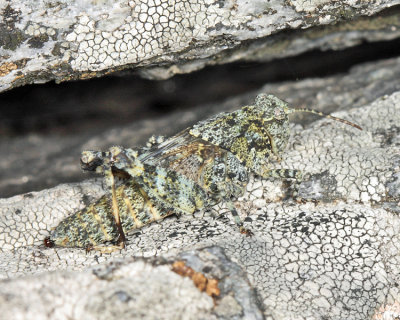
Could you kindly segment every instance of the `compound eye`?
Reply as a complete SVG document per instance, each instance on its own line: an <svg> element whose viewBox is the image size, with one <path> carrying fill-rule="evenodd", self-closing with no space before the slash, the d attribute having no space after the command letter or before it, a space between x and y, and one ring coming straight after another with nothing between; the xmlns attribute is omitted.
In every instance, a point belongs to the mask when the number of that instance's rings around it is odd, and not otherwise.
<svg viewBox="0 0 400 320"><path fill-rule="evenodd" d="M49 238L51 237L46 237L44 240L44 245L49 248L51 248L55 246L55 245L54 241Z"/></svg>
<svg viewBox="0 0 400 320"><path fill-rule="evenodd" d="M95 171L98 167L102 165L104 161L105 155L104 153L96 151L83 151L80 159L81 167L83 170L88 171Z"/></svg>
<svg viewBox="0 0 400 320"><path fill-rule="evenodd" d="M285 117L285 113L283 109L279 107L276 107L274 111L274 115L275 119L279 120L283 120Z"/></svg>

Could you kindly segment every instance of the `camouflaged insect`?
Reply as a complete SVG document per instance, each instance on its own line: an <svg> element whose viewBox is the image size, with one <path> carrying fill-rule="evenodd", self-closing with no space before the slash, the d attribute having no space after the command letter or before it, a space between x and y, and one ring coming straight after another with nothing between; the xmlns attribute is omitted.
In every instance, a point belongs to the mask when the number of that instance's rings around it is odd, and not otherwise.
<svg viewBox="0 0 400 320"><path fill-rule="evenodd" d="M125 233L171 214L192 213L196 210L203 209L222 201L226 202L242 232L250 234L243 226L231 199L239 196L243 193L248 182L248 172L253 172L264 177L277 177L285 179L294 179L296 188L301 180L301 171L287 169L269 170L269 162L274 158L278 160L288 141L290 133L288 115L294 112L310 112L360 128L351 122L308 109L292 109L283 101L271 95L262 94L257 96L255 104L230 113L221 113L212 118L202 121L166 140L155 138L149 147L137 151L118 147L111 148L108 152L94 151L84 151L81 160L84 170L93 171L104 174L111 193L111 201L104 197L96 203L68 218L60 224L46 241L46 245L72 246L83 247L91 245L95 246L106 241L125 241ZM115 190L114 178L115 174L125 174L131 179Z"/></svg>

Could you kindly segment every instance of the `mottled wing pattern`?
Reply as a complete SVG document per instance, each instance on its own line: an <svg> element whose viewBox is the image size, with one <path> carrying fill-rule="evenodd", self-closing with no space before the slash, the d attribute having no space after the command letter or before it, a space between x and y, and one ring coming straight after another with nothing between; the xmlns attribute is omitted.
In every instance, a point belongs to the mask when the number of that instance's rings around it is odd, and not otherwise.
<svg viewBox="0 0 400 320"><path fill-rule="evenodd" d="M194 181L210 195L214 200L219 201L232 197L236 197L242 194L245 186L248 181L248 171L232 153L202 139L189 134L189 130L185 130L175 136L168 139L162 143L156 145L140 157L143 162L156 164L163 167L168 168L181 174Z"/></svg>
<svg viewBox="0 0 400 320"><path fill-rule="evenodd" d="M191 214L197 210L210 206L214 203L204 190L193 180L189 179L175 171L165 168L144 163L144 170L142 174L134 179L157 205L165 210L172 210L179 214Z"/></svg>
<svg viewBox="0 0 400 320"><path fill-rule="evenodd" d="M248 169L262 174L271 152L276 154L283 148L280 141L285 141L285 129L282 138L282 126L285 127L288 118L279 119L280 113L275 110L281 100L258 99L255 106L248 106L231 113L222 113L208 120L203 121L148 149L144 148L138 152L131 149L115 148L122 157L117 161L107 158L112 152L95 152L92 162L86 163L84 170L105 172L101 167L108 162L117 171L130 174L130 179L116 189L115 197L123 232L127 232L173 213L190 213L221 201L227 201L242 194L248 181ZM72 246L83 247L117 240L118 236L110 196L104 196L99 201L80 211L60 223L52 233L48 241L61 246ZM231 210L237 218L237 213L230 202ZM138 158L141 166L135 164ZM271 131L274 136L272 140Z"/></svg>

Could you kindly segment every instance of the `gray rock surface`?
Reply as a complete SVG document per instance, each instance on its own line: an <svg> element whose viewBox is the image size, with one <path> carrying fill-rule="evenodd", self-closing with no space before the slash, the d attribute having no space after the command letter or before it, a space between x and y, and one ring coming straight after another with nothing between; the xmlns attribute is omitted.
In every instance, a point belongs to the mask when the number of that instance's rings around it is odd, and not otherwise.
<svg viewBox="0 0 400 320"><path fill-rule="evenodd" d="M3 294L0 299L1 305L8 308L2 308L1 319L97 319L140 318L145 314L148 319L173 318L197 319L194 315L199 314L208 315L213 308L213 302L211 298L198 290L193 289L194 285L191 281L172 272L169 266L154 266L145 261L141 260L136 262L114 263L108 275L99 276L91 270L73 273L69 272L56 272L44 274L40 277L34 276L16 280L4 287ZM24 292L28 286L28 294L15 295L16 292ZM19 313L22 307L27 311L23 314ZM176 301L181 301L180 305L176 305ZM154 297L158 303L154 303Z"/></svg>
<svg viewBox="0 0 400 320"><path fill-rule="evenodd" d="M400 314L398 307L400 300L400 235L398 177L400 170L400 91L357 108L339 111L336 115L355 122L363 127L363 131L324 119L305 127L294 125L289 145L278 167L299 169L308 174L300 187L301 196L318 202L296 203L289 199L284 201L286 187L282 182L252 177L246 192L235 204L247 226L255 233L250 239L239 234L233 223L223 213L227 211L222 203L209 212L197 212L194 217L171 217L143 228L128 238L127 249L110 255L65 248L48 249L41 244L49 230L65 217L104 193L100 179L83 183L61 185L56 188L0 200L0 268L2 280L0 287L0 316L11 314L18 318L57 319L100 317L105 314L110 319L132 316L132 310L143 310L143 317L153 319L153 310L162 310L157 315L170 320L173 313L185 315L187 310L195 310L195 319L231 317L258 319L260 309L267 319L367 319ZM220 280L221 295L215 299L215 305L186 278L177 277L164 265L153 264L153 257L169 261L184 260L194 269ZM107 281L99 280L98 267L114 270ZM243 283L239 286L226 288L226 281L239 277ZM129 298L134 296L142 307L134 306ZM62 282L62 294L47 294L60 289ZM168 296L172 291L175 299Z"/></svg>
<svg viewBox="0 0 400 320"><path fill-rule="evenodd" d="M363 41L390 40L399 36L399 0L360 1L346 0L335 1L324 0L222 1L178 1L156 0L152 1L132 0L106 1L84 4L72 1L22 1L11 0L0 3L0 91L31 83L40 83L52 80L63 81L92 78L131 67L148 78L164 79L178 73L184 73L199 69L207 65L235 61L241 59L263 61L278 57L294 55L313 49L338 49L355 45Z"/></svg>

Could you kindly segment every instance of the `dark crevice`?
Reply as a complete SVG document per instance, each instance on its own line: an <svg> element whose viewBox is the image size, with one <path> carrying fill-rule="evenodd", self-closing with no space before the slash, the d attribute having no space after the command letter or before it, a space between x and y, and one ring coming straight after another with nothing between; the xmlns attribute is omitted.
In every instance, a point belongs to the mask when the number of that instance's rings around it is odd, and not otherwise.
<svg viewBox="0 0 400 320"><path fill-rule="evenodd" d="M264 63L234 63L217 66L207 67L200 71L176 76L170 79L161 81L153 81L134 76L119 77L113 76L83 81L78 81L59 84L51 83L21 87L0 95L0 135L4 137L16 136L29 133L52 134L66 134L92 131L96 132L137 120L161 115L176 109L185 109L220 100L254 90L267 83L302 80L307 78L324 77L346 72L357 64L400 56L400 39L395 40L361 44L354 47L338 51L313 51L289 58L280 59Z"/></svg>

